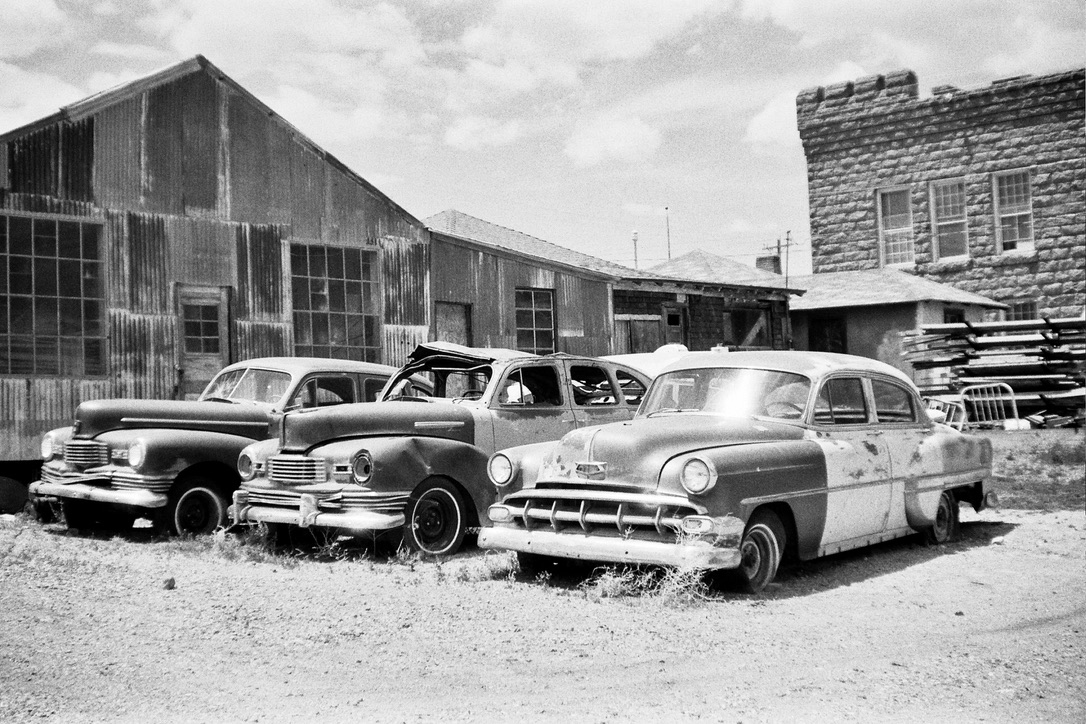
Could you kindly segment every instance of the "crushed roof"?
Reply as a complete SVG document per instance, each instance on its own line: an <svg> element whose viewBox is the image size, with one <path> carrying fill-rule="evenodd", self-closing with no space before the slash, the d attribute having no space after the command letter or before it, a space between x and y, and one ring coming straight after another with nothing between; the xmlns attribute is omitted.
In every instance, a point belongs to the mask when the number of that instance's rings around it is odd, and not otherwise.
<svg viewBox="0 0 1086 724"><path fill-rule="evenodd" d="M862 306L880 306L889 304L934 301L974 305L991 308L1006 309L1006 305L992 299L896 269L883 268L877 269L814 274L793 278L794 285L807 290L805 295L792 301L791 307L793 311L805 311L834 308Z"/></svg>
<svg viewBox="0 0 1086 724"><path fill-rule="evenodd" d="M699 249L679 256L661 264L651 267L650 271L661 275L721 284L740 284L783 289L788 288L802 289L802 285L787 283L782 275L760 269Z"/></svg>

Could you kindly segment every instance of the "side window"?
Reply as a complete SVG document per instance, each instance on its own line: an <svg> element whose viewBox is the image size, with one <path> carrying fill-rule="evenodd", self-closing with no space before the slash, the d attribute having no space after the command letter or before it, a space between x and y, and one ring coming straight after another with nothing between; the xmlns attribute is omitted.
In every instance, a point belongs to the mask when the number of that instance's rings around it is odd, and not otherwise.
<svg viewBox="0 0 1086 724"><path fill-rule="evenodd" d="M916 413L913 406L913 398L909 391L899 385L881 380L873 380L872 385L877 417L880 422L916 422Z"/></svg>
<svg viewBox="0 0 1086 724"><path fill-rule="evenodd" d="M562 402L557 372L552 365L531 367L522 367L510 373L502 384L498 397L498 402L503 405L542 406L560 406Z"/></svg>
<svg viewBox="0 0 1086 724"><path fill-rule="evenodd" d="M321 377L308 379L295 396L292 406L304 408L322 407L354 402L356 399L354 387L354 381L349 377L338 376L334 377Z"/></svg>
<svg viewBox="0 0 1086 724"><path fill-rule="evenodd" d="M639 406L646 392L646 387L637 379L628 373L622 370L616 370L616 376L617 380L627 404L634 407Z"/></svg>
<svg viewBox="0 0 1086 724"><path fill-rule="evenodd" d="M371 402L376 400L386 381L379 378L363 378L363 396L362 401Z"/></svg>
<svg viewBox="0 0 1086 724"><path fill-rule="evenodd" d="M862 382L859 378L836 378L828 381L823 387L816 402L815 415L815 422L822 424L850 425L867 423L868 417Z"/></svg>
<svg viewBox="0 0 1086 724"><path fill-rule="evenodd" d="M574 404L580 406L612 406L618 404L618 395L610 379L605 370L597 366L581 365L571 365L570 370L570 382Z"/></svg>

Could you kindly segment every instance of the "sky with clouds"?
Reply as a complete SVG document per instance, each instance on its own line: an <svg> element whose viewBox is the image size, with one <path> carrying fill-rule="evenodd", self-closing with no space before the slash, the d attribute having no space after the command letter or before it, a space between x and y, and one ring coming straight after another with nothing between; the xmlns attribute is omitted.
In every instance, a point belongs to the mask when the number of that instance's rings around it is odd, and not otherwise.
<svg viewBox="0 0 1086 724"><path fill-rule="evenodd" d="M1072 0L386 0L2 0L0 30L0 132L55 112L59 107L200 53L419 219L452 208L586 253L633 265L632 231L637 230L640 267L666 261L669 235L672 256L700 248L751 264L763 248L792 232L791 272L810 270L805 161L795 125L794 96L805 88L909 67L918 74L922 95L945 83L969 90L1008 76L1057 72L1085 65L1086 1Z"/></svg>

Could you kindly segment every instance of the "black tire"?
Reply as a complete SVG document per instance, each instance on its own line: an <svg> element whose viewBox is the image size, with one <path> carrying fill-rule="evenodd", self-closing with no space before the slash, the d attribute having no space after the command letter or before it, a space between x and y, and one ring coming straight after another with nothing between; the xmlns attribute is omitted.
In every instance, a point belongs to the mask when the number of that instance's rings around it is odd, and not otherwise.
<svg viewBox="0 0 1086 724"><path fill-rule="evenodd" d="M926 541L930 544L942 544L955 540L958 534L959 522L959 508L958 503L952 491L946 490L940 495L939 505L936 515L935 523L924 531Z"/></svg>
<svg viewBox="0 0 1086 724"><path fill-rule="evenodd" d="M28 489L26 484L5 476L0 476L0 514L15 514L23 511L28 499Z"/></svg>
<svg viewBox="0 0 1086 724"><path fill-rule="evenodd" d="M165 527L171 532L177 535L202 535L211 533L227 524L227 512L229 501L215 484L202 477L194 477L181 482L170 492L168 504L162 514Z"/></svg>
<svg viewBox="0 0 1086 724"><path fill-rule="evenodd" d="M411 550L430 555L447 555L457 552L463 543L468 525L469 515L461 494L450 482L440 479L432 479L424 482L413 492L407 505L404 528L404 541Z"/></svg>
<svg viewBox="0 0 1086 724"><path fill-rule="evenodd" d="M741 588L750 593L760 593L774 580L787 544L785 529L779 518L774 512L767 510L759 510L748 521L740 546L741 563L737 573Z"/></svg>

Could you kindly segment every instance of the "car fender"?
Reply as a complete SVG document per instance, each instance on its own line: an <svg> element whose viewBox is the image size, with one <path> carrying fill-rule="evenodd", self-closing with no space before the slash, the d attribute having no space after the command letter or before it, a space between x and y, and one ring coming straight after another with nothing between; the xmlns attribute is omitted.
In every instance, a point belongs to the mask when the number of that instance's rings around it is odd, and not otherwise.
<svg viewBox="0 0 1086 724"><path fill-rule="evenodd" d="M519 490L534 487L539 477L540 471L544 463L558 446L558 441L543 442L512 447L499 451L508 457L513 465L514 473L510 483L499 488L499 496L503 497Z"/></svg>
<svg viewBox="0 0 1086 724"><path fill-rule="evenodd" d="M137 442L142 442L146 448L146 458L138 471L150 475L162 475L171 474L175 477L196 464L219 463L233 473L232 478L223 481L229 489L237 486L236 466L239 452L254 441L247 437L211 431L168 429L144 429L140 430L120 430L103 433L97 439L108 444L111 449L123 449Z"/></svg>

